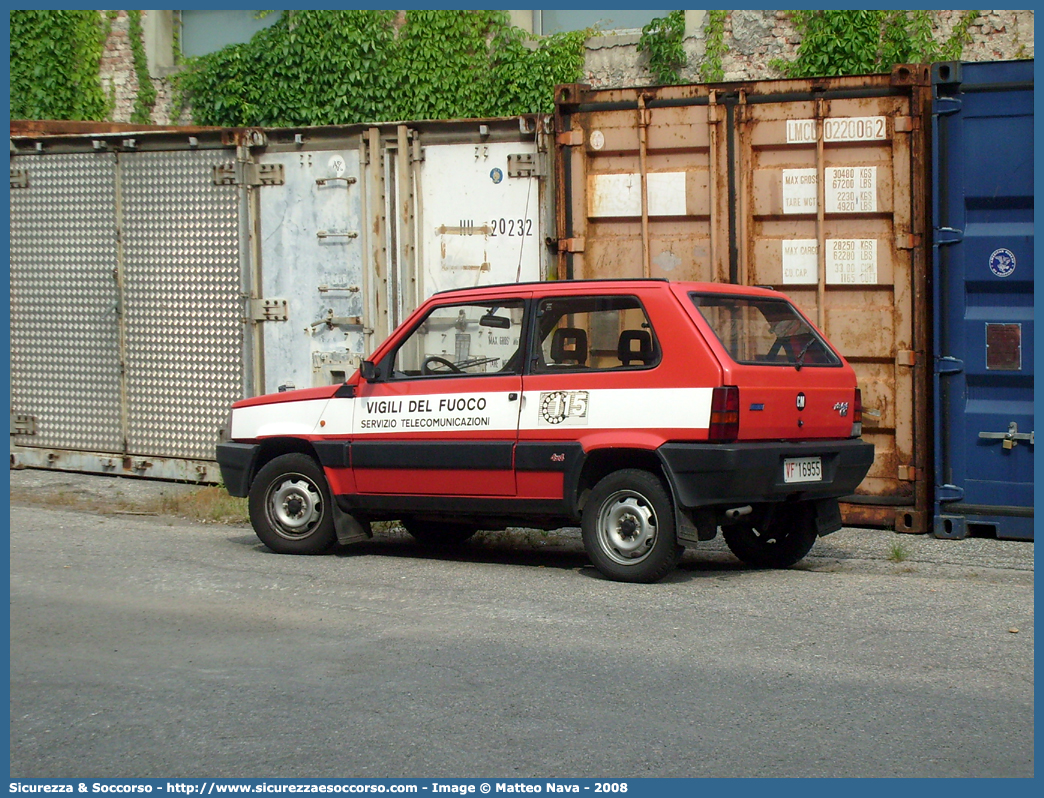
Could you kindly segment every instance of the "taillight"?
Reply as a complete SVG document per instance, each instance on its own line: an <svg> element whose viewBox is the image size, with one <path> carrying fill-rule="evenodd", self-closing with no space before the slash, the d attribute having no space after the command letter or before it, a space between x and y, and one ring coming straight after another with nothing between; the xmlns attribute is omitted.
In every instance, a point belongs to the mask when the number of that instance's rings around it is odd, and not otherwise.
<svg viewBox="0 0 1044 798"><path fill-rule="evenodd" d="M862 413L861 390L857 388L855 392L855 396L852 415L853 420L850 437L857 438L861 436L862 421Z"/></svg>
<svg viewBox="0 0 1044 798"><path fill-rule="evenodd" d="M735 441L739 434L739 389L735 386L723 386L713 388L708 439L717 442Z"/></svg>

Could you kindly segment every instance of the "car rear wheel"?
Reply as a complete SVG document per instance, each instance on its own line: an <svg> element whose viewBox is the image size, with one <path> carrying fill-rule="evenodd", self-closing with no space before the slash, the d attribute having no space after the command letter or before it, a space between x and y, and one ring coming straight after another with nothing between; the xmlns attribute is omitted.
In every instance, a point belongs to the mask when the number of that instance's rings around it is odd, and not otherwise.
<svg viewBox="0 0 1044 798"><path fill-rule="evenodd" d="M592 562L603 575L618 581L650 583L659 580L675 567L678 556L672 502L660 479L649 472L636 469L625 469L609 474L597 483L587 499L582 516L582 532L585 549Z"/></svg>
<svg viewBox="0 0 1044 798"><path fill-rule="evenodd" d="M266 546L277 553L300 554L318 554L327 551L336 540L329 489L322 469L311 457L300 453L291 453L274 458L261 469L252 483L249 495L249 511L252 525L257 535Z"/></svg>
<svg viewBox="0 0 1044 798"><path fill-rule="evenodd" d="M809 503L789 503L776 506L766 520L742 520L738 523L723 527L723 536L731 551L743 562L758 568L788 568L806 556L816 541L817 535L813 505Z"/></svg>
<svg viewBox="0 0 1044 798"><path fill-rule="evenodd" d="M431 521L419 519L403 519L402 524L407 532L419 542L426 545L443 546L459 545L471 538L478 531L475 527L465 524L449 522Z"/></svg>

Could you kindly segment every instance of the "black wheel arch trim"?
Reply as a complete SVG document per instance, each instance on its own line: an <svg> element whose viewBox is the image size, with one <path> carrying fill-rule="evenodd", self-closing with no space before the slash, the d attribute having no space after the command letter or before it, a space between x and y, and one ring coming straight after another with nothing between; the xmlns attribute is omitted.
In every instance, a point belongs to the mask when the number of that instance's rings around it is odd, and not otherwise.
<svg viewBox="0 0 1044 798"><path fill-rule="evenodd" d="M231 496L242 498L248 496L250 486L258 453L260 448L259 444L248 444L229 442L217 444L216 451L216 456L220 469L222 480L227 490Z"/></svg>

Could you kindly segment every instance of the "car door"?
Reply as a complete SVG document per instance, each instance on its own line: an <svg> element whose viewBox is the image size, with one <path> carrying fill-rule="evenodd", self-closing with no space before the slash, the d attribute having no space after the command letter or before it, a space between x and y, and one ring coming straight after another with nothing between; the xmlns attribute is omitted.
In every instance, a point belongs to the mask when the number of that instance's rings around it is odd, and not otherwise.
<svg viewBox="0 0 1044 798"><path fill-rule="evenodd" d="M434 306L377 365L378 379L360 383L356 396L351 452L356 489L363 494L515 497L514 451L519 417L525 299L513 298L499 302L485 299L481 303L454 301Z"/></svg>
<svg viewBox="0 0 1044 798"><path fill-rule="evenodd" d="M584 457L593 448L637 446L651 449L658 429L672 426L671 417L684 415L685 391L649 391L652 372L661 364L661 346L640 299L635 295L610 292L580 295L564 293L559 296L547 296L534 301L533 342L526 373L516 461L520 497L550 500L570 495Z"/></svg>

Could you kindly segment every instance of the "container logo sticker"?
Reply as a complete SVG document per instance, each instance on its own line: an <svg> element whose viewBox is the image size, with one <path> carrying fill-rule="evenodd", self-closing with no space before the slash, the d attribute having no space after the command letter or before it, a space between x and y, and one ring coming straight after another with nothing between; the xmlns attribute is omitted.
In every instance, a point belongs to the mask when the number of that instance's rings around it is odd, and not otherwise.
<svg viewBox="0 0 1044 798"><path fill-rule="evenodd" d="M499 184L503 179L503 171L499 168L493 168L490 172L490 177L491 181L495 184Z"/></svg>
<svg viewBox="0 0 1044 798"><path fill-rule="evenodd" d="M1016 259L1013 253L1009 250L1005 248L1001 248L994 251L991 255L989 261L989 268L994 275L1002 278L1010 276L1014 272L1016 265Z"/></svg>

